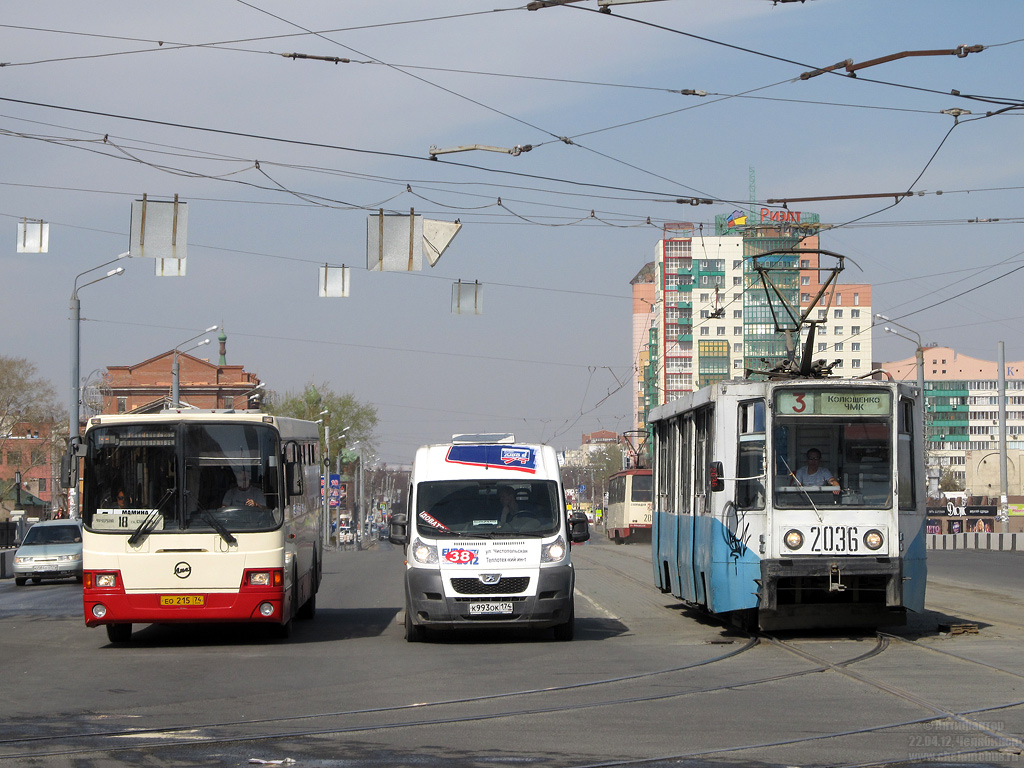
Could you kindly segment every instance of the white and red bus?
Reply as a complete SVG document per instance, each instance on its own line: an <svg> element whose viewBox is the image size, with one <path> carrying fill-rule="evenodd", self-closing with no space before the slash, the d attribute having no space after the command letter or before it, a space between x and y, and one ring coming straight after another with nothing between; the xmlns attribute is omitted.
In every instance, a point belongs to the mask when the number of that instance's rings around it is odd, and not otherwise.
<svg viewBox="0 0 1024 768"><path fill-rule="evenodd" d="M317 424L259 413L189 410L147 415L98 416L91 418L77 453L82 460L83 581L85 623L91 627L105 625L111 643L128 642L135 623L257 622L274 624L279 636L289 636L293 618L313 618L322 570L323 515L320 500L320 444Z"/></svg>
<svg viewBox="0 0 1024 768"><path fill-rule="evenodd" d="M633 469L623 471L611 476L608 481L608 506L604 517L607 536L617 544L636 542L650 543L652 520L652 469Z"/></svg>

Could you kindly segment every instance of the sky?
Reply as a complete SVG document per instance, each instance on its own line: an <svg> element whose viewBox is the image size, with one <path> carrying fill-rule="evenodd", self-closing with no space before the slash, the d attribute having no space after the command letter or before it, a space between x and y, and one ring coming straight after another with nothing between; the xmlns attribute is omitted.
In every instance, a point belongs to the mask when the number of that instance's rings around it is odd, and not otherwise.
<svg viewBox="0 0 1024 768"><path fill-rule="evenodd" d="M151 358L218 324L227 334L227 362L244 365L277 393L297 392L311 381L377 407L376 455L387 464L409 464L417 446L461 433L511 431L521 440L575 448L585 432L632 429L631 279L652 259L665 223L689 221L713 235L715 216L772 199L869 196L789 204L833 226L822 232L820 246L849 258L840 282L873 284L873 307L933 342L973 357L994 360L1001 340L1008 360L1024 360L1024 150L1024 4L1006 1L888 0L666 0L617 6L600 14L595 0L533 11L497 0L285 2L213 0L154 3L39 0L5 4L0 31L0 226L0 354L28 358L66 401L70 390L69 301L77 276L128 251L132 200L187 202L187 274L157 278L152 259L123 258L124 273L81 290L81 376ZM367 219L381 209L463 224L437 265L412 274L366 270ZM952 51L963 45L985 47L962 55L906 56L856 71L799 76L850 59L857 64L908 51ZM318 268L325 264L352 267L349 298L318 298ZM17 224L26 218L50 223L47 254L16 253ZM481 282L483 314L452 314L452 284ZM877 330L873 340L875 361L911 358L915 345ZM430 156L429 149L469 146L532 147L520 153L473 151ZM216 358L216 337L196 355Z"/></svg>

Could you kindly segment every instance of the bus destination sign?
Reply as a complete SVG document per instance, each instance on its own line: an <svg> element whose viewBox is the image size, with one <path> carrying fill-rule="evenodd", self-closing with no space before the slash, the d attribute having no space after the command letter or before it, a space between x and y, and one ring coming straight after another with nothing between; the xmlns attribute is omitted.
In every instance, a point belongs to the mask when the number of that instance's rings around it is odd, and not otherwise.
<svg viewBox="0 0 1024 768"><path fill-rule="evenodd" d="M780 415L802 416L808 415L877 416L889 415L891 407L891 394L885 390L872 391L841 389L832 390L816 389L801 391L788 389L778 393L776 397L776 412Z"/></svg>

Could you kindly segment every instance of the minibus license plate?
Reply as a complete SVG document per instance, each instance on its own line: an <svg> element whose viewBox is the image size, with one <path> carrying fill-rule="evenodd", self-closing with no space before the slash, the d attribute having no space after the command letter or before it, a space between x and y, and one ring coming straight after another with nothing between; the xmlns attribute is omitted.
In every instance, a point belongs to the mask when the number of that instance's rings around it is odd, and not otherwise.
<svg viewBox="0 0 1024 768"><path fill-rule="evenodd" d="M160 597L160 606L203 606L205 603L205 595L164 595Z"/></svg>
<svg viewBox="0 0 1024 768"><path fill-rule="evenodd" d="M513 614L513 606L512 602L474 602L469 604L469 615L498 614Z"/></svg>

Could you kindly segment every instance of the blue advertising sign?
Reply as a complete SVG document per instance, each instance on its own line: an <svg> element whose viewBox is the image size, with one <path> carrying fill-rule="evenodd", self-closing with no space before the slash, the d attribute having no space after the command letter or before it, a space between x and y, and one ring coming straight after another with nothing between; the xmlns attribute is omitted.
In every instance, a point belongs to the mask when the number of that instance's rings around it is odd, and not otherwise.
<svg viewBox="0 0 1024 768"><path fill-rule="evenodd" d="M445 462L473 466L502 468L531 473L535 473L537 468L537 460L536 451L532 448L524 446L498 445L454 445L449 448Z"/></svg>

